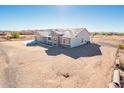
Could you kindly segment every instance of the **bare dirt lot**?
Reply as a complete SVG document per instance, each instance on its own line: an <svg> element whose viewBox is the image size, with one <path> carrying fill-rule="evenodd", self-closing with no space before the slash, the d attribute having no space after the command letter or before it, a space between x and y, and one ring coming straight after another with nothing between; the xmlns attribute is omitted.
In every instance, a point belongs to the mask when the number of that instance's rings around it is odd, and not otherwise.
<svg viewBox="0 0 124 93"><path fill-rule="evenodd" d="M68 49L56 47L36 46L27 47L20 41L16 41L0 42L0 87L94 87L108 87L108 85L111 81L112 80L113 70L115 65L114 62L115 58L116 48L108 45L102 44L101 43L101 39L103 43L105 36L104 38L99 36L100 37L95 37L91 40L94 41L90 44L82 46L76 48Z"/></svg>
<svg viewBox="0 0 124 93"><path fill-rule="evenodd" d="M7 39L7 36L4 36L0 35L0 42L11 41L22 41L34 39L36 37L33 35L20 35L20 38L13 38Z"/></svg>

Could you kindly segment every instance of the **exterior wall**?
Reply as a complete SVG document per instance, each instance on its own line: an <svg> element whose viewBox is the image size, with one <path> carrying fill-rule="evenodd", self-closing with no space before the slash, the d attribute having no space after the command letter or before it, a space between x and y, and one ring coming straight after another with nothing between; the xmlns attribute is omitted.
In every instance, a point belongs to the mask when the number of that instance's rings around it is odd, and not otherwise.
<svg viewBox="0 0 124 93"><path fill-rule="evenodd" d="M63 43L63 37L61 36L59 36L59 44L62 45Z"/></svg>
<svg viewBox="0 0 124 93"><path fill-rule="evenodd" d="M39 41L40 42L55 46L59 46L59 45L63 47L72 47L70 48L75 47L76 47L86 43L89 41L90 41L90 36L87 30L85 28L84 30L86 31L81 31L78 35L73 38L69 38L60 36L59 34L53 31L51 33L51 37L50 35L51 39L52 40L47 39L50 37L45 37L37 33L36 32L35 40Z"/></svg>
<svg viewBox="0 0 124 93"><path fill-rule="evenodd" d="M60 36L60 35L55 32L50 33L52 34L52 44L55 46L70 47L70 38Z"/></svg>
<svg viewBox="0 0 124 93"><path fill-rule="evenodd" d="M40 41L40 37L42 37L40 35L36 33L35 38L36 41Z"/></svg>
<svg viewBox="0 0 124 93"><path fill-rule="evenodd" d="M71 39L71 48L74 47L75 47L85 44L89 41L90 41L90 37L88 32L87 31L83 31L79 33L76 37L72 38Z"/></svg>
<svg viewBox="0 0 124 93"><path fill-rule="evenodd" d="M47 44L50 45L52 45L52 38L51 37L47 37ZM51 40L48 39L49 38L51 38Z"/></svg>
<svg viewBox="0 0 124 93"><path fill-rule="evenodd" d="M44 37L38 34L37 34L35 38L35 40L43 43L47 43L47 37Z"/></svg>
<svg viewBox="0 0 124 93"><path fill-rule="evenodd" d="M64 37L62 37L62 39L61 46L66 47L70 47L70 38Z"/></svg>
<svg viewBox="0 0 124 93"><path fill-rule="evenodd" d="M59 42L59 35L56 33L52 31L51 33L52 37L51 40L52 38L52 43L54 46L58 46Z"/></svg>

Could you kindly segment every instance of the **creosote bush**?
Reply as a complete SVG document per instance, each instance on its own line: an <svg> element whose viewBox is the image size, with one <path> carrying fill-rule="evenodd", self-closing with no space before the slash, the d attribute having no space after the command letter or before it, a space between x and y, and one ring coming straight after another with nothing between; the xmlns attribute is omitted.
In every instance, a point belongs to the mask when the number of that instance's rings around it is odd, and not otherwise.
<svg viewBox="0 0 124 93"><path fill-rule="evenodd" d="M119 44L118 47L120 49L124 49L124 44Z"/></svg>
<svg viewBox="0 0 124 93"><path fill-rule="evenodd" d="M20 36L21 35L17 32L11 32L12 38L19 38Z"/></svg>

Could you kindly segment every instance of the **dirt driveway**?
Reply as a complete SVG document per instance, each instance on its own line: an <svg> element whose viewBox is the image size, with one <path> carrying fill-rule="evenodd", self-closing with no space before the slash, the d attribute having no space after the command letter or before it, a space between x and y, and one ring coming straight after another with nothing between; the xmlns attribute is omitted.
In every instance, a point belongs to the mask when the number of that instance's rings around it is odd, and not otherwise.
<svg viewBox="0 0 124 93"><path fill-rule="evenodd" d="M53 48L44 47L40 46L36 46L28 47L22 44L21 41L12 41L10 42L0 42L0 87L108 87L108 85L111 80L114 66L114 62L116 50L116 48L107 46L101 46L96 43L98 42L92 43L94 44L79 47L71 49Z"/></svg>

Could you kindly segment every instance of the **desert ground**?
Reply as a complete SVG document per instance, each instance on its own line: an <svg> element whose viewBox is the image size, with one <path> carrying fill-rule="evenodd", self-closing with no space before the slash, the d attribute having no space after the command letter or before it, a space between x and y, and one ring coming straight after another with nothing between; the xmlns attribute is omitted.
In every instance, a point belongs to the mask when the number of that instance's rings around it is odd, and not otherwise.
<svg viewBox="0 0 124 93"><path fill-rule="evenodd" d="M21 42L23 41L10 41L0 42L0 87L15 87L19 88L24 87L33 87L38 88L36 87L46 88L50 87L55 88L61 87L64 88L68 87L75 88L103 88L108 87L108 86L112 79L113 72L115 65L115 56L117 49L115 46L124 39L124 36L120 37L121 36L102 36L98 35L91 38L91 44L84 45L79 47L73 48L72 49L56 47L51 47L43 45L39 46L26 46Z"/></svg>

